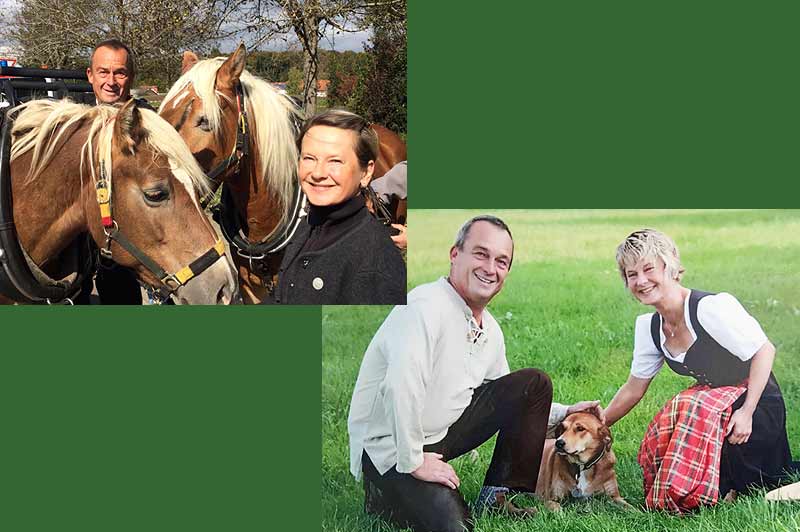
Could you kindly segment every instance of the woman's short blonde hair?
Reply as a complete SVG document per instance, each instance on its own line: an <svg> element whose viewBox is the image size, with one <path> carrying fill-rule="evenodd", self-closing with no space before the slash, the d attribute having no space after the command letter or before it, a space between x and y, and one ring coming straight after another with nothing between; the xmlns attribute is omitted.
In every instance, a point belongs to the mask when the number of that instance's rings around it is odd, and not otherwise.
<svg viewBox="0 0 800 532"><path fill-rule="evenodd" d="M631 233L616 249L616 259L623 281L627 287L626 269L632 267L642 259L659 259L664 262L666 275L679 282L685 270L681 263L678 248L672 239L664 233L654 229L644 229Z"/></svg>

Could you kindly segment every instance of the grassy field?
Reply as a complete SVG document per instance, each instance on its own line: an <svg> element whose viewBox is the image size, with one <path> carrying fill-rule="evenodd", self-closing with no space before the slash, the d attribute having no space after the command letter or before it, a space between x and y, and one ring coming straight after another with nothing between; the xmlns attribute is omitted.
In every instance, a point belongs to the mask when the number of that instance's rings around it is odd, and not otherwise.
<svg viewBox="0 0 800 532"><path fill-rule="evenodd" d="M489 307L504 331L511 370L534 365L552 375L555 400L566 404L584 399L600 399L605 406L627 377L631 358L633 325L636 315L649 311L625 292L614 261L615 246L631 231L645 227L658 228L673 237L680 248L686 272L683 285L710 291L727 291L735 295L758 320L778 350L774 371L786 398L789 437L795 459L800 459L800 366L800 211L493 211L511 226L516 246L514 264L503 291ZM322 401L322 529L328 531L393 530L363 513L363 490L349 474L347 420L349 402L363 352L390 307L324 307L323 312ZM686 517L676 517L652 512L624 513L605 500L567 504L561 515L543 511L533 521L515 522L503 517L484 517L478 520L476 530L599 531L800 531L800 503L766 503L760 493ZM635 455L649 419L669 398L692 382L663 368L641 403L613 428L621 494L636 507L643 504L642 476ZM413 211L409 217L408 288L434 280L448 271L448 249L461 222L480 212L443 210L439 211ZM462 481L461 490L468 502L477 496L493 447L492 439L479 448L479 459L463 457L452 462Z"/></svg>

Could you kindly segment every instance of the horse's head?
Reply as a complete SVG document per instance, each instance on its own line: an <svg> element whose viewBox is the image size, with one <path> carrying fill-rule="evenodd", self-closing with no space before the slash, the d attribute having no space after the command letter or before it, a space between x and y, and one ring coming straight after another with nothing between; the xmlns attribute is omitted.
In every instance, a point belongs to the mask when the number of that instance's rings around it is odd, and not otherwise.
<svg viewBox="0 0 800 532"><path fill-rule="evenodd" d="M184 52L182 75L167 93L158 113L177 130L205 172L214 175L215 180L231 184L245 201L264 201L263 205L269 205L270 224L266 224L264 211L257 215L262 224L275 226L286 218L296 182L297 153L294 120L299 117L299 111L289 99L280 95L270 84L253 76L244 69L246 52L242 44L227 58L221 57L199 60L193 52ZM253 218L253 213L248 213L246 218ZM238 166L243 172L236 172Z"/></svg>
<svg viewBox="0 0 800 532"><path fill-rule="evenodd" d="M209 304L232 302L237 288L230 267L224 256L224 249L208 219L199 206L197 190L208 190L202 171L174 129L151 111L140 109L131 101L119 110L112 127L106 127L101 133L98 147L100 166L104 165L110 198L110 212L101 208L100 195L88 199L89 225L95 238L101 246L106 242L106 235L118 230L119 237L113 238L110 249L114 261L136 271L141 280L155 287L183 285L173 292L178 303ZM174 276L165 281L158 268ZM124 244L128 240L133 247Z"/></svg>
<svg viewBox="0 0 800 532"><path fill-rule="evenodd" d="M208 172L228 161L228 157L235 156L237 136L243 101L240 82L245 62L245 48L241 46L227 59L218 58L200 62L195 54L189 51L184 53L182 76L165 97L159 111L161 116L177 130L203 169ZM220 171L219 179L223 180L230 175L235 165L233 160Z"/></svg>

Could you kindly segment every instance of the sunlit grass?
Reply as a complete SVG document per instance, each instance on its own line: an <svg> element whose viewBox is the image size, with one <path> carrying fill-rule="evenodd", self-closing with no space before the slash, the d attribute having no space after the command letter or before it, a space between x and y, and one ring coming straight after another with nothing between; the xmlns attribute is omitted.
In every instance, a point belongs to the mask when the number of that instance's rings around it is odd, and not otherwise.
<svg viewBox="0 0 800 532"><path fill-rule="evenodd" d="M711 291L728 291L737 296L761 324L779 351L774 369L786 399L789 436L794 458L800 457L800 369L797 364L800 340L800 211L492 211L510 223L516 246L513 268L503 291L490 306L504 331L511 369L533 366L546 370L553 378L555 399L564 403L596 398L606 405L629 372L635 315L649 311L626 294L614 262L614 247L632 230L653 226L676 238L686 270L684 285ZM323 530L392 530L363 514L363 492L350 475L346 422L349 403L363 351L390 307L327 307L323 308L322 427ZM608 531L674 530L689 531L800 531L800 503L767 504L759 493L683 518L654 513L625 514L606 501L566 504L563 514L542 513L533 523L520 523L497 517L480 518L477 530ZM635 506L643 503L641 472L635 456L647 423L664 402L692 381L664 370L654 381L642 403L613 428L621 494ZM435 279L447 272L449 247L460 224L478 211L412 211L409 217L409 288ZM462 480L462 491L469 502L477 495L494 446L492 441L479 448L477 460L464 457L453 462Z"/></svg>

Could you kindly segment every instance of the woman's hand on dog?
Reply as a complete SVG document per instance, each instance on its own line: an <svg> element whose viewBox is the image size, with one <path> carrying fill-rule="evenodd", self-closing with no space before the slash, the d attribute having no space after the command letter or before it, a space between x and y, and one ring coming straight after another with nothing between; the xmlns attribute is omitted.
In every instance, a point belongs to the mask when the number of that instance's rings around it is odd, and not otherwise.
<svg viewBox="0 0 800 532"><path fill-rule="evenodd" d="M411 473L413 477L423 481L439 483L453 489L459 488L460 480L452 466L442 460L443 455L436 453L423 452L423 464Z"/></svg>
<svg viewBox="0 0 800 532"><path fill-rule="evenodd" d="M603 409L600 405L600 400L594 400L592 401L580 401L568 407L567 409L566 416L576 412L586 411L594 415L600 419L603 424L606 424L605 414Z"/></svg>
<svg viewBox="0 0 800 532"><path fill-rule="evenodd" d="M745 443L748 441L752 431L752 412L748 411L744 408L739 408L732 415L728 425L728 440L730 444L735 445Z"/></svg>

